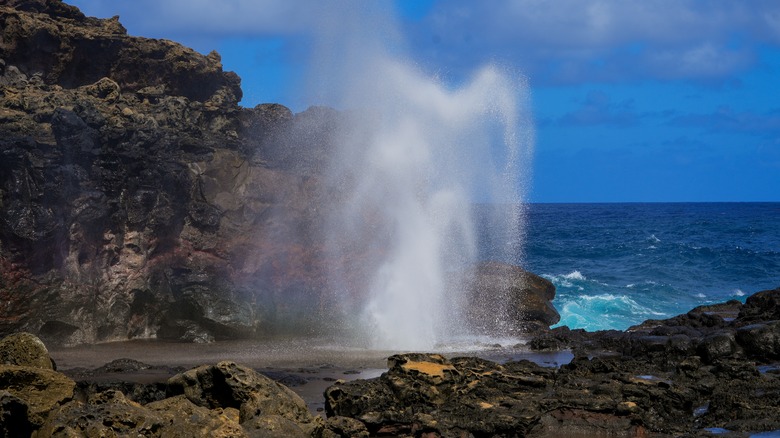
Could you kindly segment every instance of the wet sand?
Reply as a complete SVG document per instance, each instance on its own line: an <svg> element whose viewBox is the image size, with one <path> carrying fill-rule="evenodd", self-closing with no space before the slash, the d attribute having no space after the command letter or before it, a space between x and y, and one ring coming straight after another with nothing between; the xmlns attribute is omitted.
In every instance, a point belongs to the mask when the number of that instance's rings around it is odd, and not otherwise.
<svg viewBox="0 0 780 438"><path fill-rule="evenodd" d="M65 348L51 348L49 352L59 370L75 380L100 381L122 381L144 383L164 382L178 372L205 364L214 364L220 361L229 360L252 368L286 385L301 396L314 413L322 414L324 407L323 391L337 380L367 379L377 377L387 370L386 358L399 351L374 350L337 344L327 339L297 338L281 338L269 340L222 341L208 344L177 343L158 341L138 341L116 342ZM476 356L499 362L527 359L544 366L559 366L570 361L573 355L567 351L546 353L530 352L518 343L508 347L500 347L493 344L461 349L451 347L436 351L448 357L465 356ZM85 370L94 370L116 359L131 359L150 365L155 368L126 372L85 373Z"/></svg>

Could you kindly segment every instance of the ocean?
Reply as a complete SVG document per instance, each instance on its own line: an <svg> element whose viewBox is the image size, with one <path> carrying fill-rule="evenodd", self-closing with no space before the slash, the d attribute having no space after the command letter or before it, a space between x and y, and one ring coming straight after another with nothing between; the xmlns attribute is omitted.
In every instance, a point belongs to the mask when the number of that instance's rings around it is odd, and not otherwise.
<svg viewBox="0 0 780 438"><path fill-rule="evenodd" d="M622 330L648 319L662 319L684 313L697 306L735 299L743 301L753 292L780 287L780 203L616 203L612 204L530 204L526 206L525 250L512 261L552 281L558 291L553 304L561 315L560 325L591 330L614 329ZM488 248L480 257L492 258Z"/></svg>

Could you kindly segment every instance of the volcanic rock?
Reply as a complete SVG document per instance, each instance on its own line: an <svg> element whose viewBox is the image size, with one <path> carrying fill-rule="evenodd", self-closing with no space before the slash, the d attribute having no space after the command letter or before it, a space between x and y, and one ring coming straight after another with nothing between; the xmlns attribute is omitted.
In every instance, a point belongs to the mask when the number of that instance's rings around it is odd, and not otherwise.
<svg viewBox="0 0 780 438"><path fill-rule="evenodd" d="M4 391L23 402L27 407L27 416L31 425L40 426L50 411L59 405L73 399L74 395L75 382L58 372L48 369L11 365L0 365L0 391Z"/></svg>
<svg viewBox="0 0 780 438"><path fill-rule="evenodd" d="M760 374L752 364L740 361L720 362L714 366L704 366L691 359L678 363L676 368L661 367L646 361L619 355L591 358L580 356L558 369L544 368L527 361L509 362L500 364L475 358L446 359L439 355L407 354L388 358L389 370L379 378L334 384L326 390L326 411L333 418L346 416L362 422L372 436L499 436L503 437L604 436L707 436L707 428L724 427L732 431L756 432L780 429L780 400L780 378Z"/></svg>
<svg viewBox="0 0 780 438"><path fill-rule="evenodd" d="M241 424L251 436L310 436L322 429L321 419L312 415L303 400L288 388L250 369L231 362L221 362L212 366L203 366L184 372L168 380L168 394L173 396L182 394L194 404L212 409L219 408L233 408L239 410Z"/></svg>
<svg viewBox="0 0 780 438"><path fill-rule="evenodd" d="M55 369L53 362L43 342L35 336L29 333L15 333L0 340L0 364L9 365L15 365L46 369L50 370Z"/></svg>
<svg viewBox="0 0 780 438"><path fill-rule="evenodd" d="M465 320L478 332L493 334L500 333L522 333L537 332L541 329L545 331L560 320L560 315L552 304L555 294L555 287L549 280L528 272L517 266L496 262L483 262L464 274L467 300Z"/></svg>
<svg viewBox="0 0 780 438"><path fill-rule="evenodd" d="M141 385L130 382L98 382L82 381L77 383L57 371L32 366L0 365L0 435L7 436L131 436L182 437L212 436L217 437L310 437L319 436L324 429L322 418L311 415L302 399L287 388L246 367L230 362L222 362L212 366L202 366L174 376L164 385L160 396L158 384ZM100 367L101 372L119 373L150 369L146 364L123 358ZM332 423L328 430L360 430L359 426L347 420ZM32 339L41 342L31 335L24 334ZM1 342L11 344L7 338ZM10 340L21 338L13 335Z"/></svg>
<svg viewBox="0 0 780 438"><path fill-rule="evenodd" d="M105 20L85 17L77 9L57 0L9 1L0 5L0 250L0 334L23 330L40 335L47 343L68 345L134 338L163 338L199 342L255 335L276 329L297 313L314 314L322 303L308 295L324 282L324 269L318 266L317 217L312 214L318 198L317 176L293 165L288 151L307 151L310 157L319 157L318 146L306 143L297 124L311 125L315 118L323 129L333 123L332 114L295 116L281 105L261 105L252 109L240 109L239 77L223 70L216 52L205 56L173 42L128 36L116 18Z"/></svg>
<svg viewBox="0 0 780 438"><path fill-rule="evenodd" d="M326 390L326 410L329 416L353 418L363 423L371 435L430 436L518 436L541 437L568 436L709 436L712 428L725 429L737 437L759 432L780 430L780 374L772 371L778 369L778 321L774 319L775 304L780 297L780 289L758 292L745 303L731 302L697 308L685 314L665 320L647 321L624 332L612 331L588 332L560 327L536 335L529 342L530 348L551 350L572 349L575 355L571 362L557 369L544 368L527 361L496 363L474 358L446 358L440 355L410 354L392 356L388 360L388 371L375 379L337 383Z"/></svg>
<svg viewBox="0 0 780 438"><path fill-rule="evenodd" d="M7 437L24 437L28 436L32 433L33 427L28 418L28 405L21 399L4 390L0 390L0 436Z"/></svg>

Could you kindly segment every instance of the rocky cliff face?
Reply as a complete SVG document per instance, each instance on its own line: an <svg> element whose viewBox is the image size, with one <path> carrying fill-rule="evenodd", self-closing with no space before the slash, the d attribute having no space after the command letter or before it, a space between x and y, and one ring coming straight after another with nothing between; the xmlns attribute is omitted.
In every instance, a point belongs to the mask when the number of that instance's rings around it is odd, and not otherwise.
<svg viewBox="0 0 780 438"><path fill-rule="evenodd" d="M310 162L295 162L289 157L297 148L316 147L292 128L316 121L327 124L326 110L314 110L295 116L281 105L263 105L253 109L239 108L240 80L233 72L223 72L218 53L203 56L174 42L130 37L116 19L102 20L84 17L77 9L55 0L6 2L0 9L0 263L0 333L24 328L54 343L79 343L152 336L199 341L251 334L283 317L282 286L304 289L311 274L294 271L317 249L300 230L316 230L315 218L308 213L318 195ZM316 152L306 155L316 161Z"/></svg>
<svg viewBox="0 0 780 438"><path fill-rule="evenodd" d="M223 72L217 52L204 56L174 42L129 36L116 18L104 20L86 17L78 10L57 0L9 0L0 5L0 333L22 330L37 334L52 345L86 343L134 338L160 338L201 342L267 333L271 331L314 330L327 326L350 309L325 290L329 274L322 230L328 209L338 208L339 190L322 182L334 134L348 116L317 106L297 115L279 104L266 104L250 109L240 107L240 79L232 72ZM358 272L376 249L354 247L349 254L341 252L338 265ZM542 310L544 327L558 319L553 309ZM366 277L349 271L343 277L358 284ZM552 295L547 291L542 304L548 306ZM314 324L300 325L301 315Z"/></svg>

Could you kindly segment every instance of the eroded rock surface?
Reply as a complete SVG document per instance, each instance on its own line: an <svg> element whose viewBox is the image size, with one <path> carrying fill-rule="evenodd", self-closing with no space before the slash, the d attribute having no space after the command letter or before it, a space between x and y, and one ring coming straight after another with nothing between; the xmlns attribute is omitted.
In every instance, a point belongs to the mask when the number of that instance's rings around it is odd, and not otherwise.
<svg viewBox="0 0 780 438"><path fill-rule="evenodd" d="M323 428L320 419L315 417L309 412L305 402L288 388L250 369L231 362L221 362L212 366L202 366L172 377L167 383L169 395L183 395L194 404L209 408L232 408L240 410L240 423L247 429L258 436L275 431L277 436L311 436Z"/></svg>
<svg viewBox="0 0 780 438"><path fill-rule="evenodd" d="M119 380L108 382L73 381L62 373L34 365L0 365L0 435L18 437L124 436L185 437L318 437L326 430L324 421L310 413L302 399L284 386L246 367L230 362L221 362L215 365L203 366L177 374L166 383L133 384ZM150 369L147 365L127 358L110 362L94 372L103 373L120 373ZM25 336L10 336L0 341L24 358L27 353L16 346L29 342L28 336L40 343L38 339L26 333ZM348 426L351 419L329 425L327 430L341 430ZM6 360L18 362L17 357L9 353Z"/></svg>
<svg viewBox="0 0 780 438"><path fill-rule="evenodd" d="M77 9L57 0L8 1L0 5L0 244L0 334L23 330L37 334L49 343L66 345L120 339L153 337L201 342L252 335L276 329L295 312L313 312L321 305L314 296L290 306L293 297L309 292L322 275L317 266L318 246L304 230L317 233L317 218L310 213L319 193L315 174L290 158L291 152L307 149L315 161L318 145L309 144L294 127L316 119L322 127L333 123L333 112L311 111L295 116L281 105L269 104L250 109L239 108L240 80L235 74L223 71L217 53L205 56L175 43L129 36L116 19L102 20L83 16Z"/></svg>
<svg viewBox="0 0 780 438"><path fill-rule="evenodd" d="M559 368L546 368L527 361L496 363L476 358L449 358L428 354L399 354L388 359L388 371L379 378L334 384L326 392L326 408L329 416L358 419L372 436L495 436L499 437L610 436L711 436L710 430L725 430L730 437L780 430L780 362L777 355L778 324L775 319L780 289L760 292L748 298L745 305L735 301L700 307L671 319L645 322L627 331L588 332L561 327L534 337L529 344L532 348L548 350L573 349L575 358Z"/></svg>

